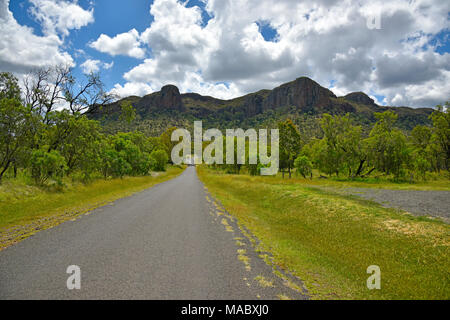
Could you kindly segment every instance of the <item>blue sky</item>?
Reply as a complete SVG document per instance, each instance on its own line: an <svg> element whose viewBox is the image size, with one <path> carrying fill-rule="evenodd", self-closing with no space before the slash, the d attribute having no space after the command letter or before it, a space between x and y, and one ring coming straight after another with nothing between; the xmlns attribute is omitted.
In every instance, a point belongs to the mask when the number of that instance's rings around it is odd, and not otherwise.
<svg viewBox="0 0 450 320"><path fill-rule="evenodd" d="M355 91L364 91L381 104L421 106L431 106L449 99L450 93L447 83L450 78L449 9L440 1L420 0L413 4L407 1L393 1L386 5L381 1L328 1L323 4L301 3L294 5L292 1L240 0L223 1L132 0L127 1L111 0L0 0L12 16L0 21L3 26L0 42L5 44L6 50L0 52L0 67L21 76L28 68L66 61L73 63L75 75L79 77L91 70L100 72L106 87L120 95L144 95L158 90L164 84L173 83L183 91L192 91L224 98L231 98L264 88L268 89L301 76L308 76L340 95ZM379 12L381 28L373 30L366 26L367 17ZM24 39L23 44L13 43L6 30ZM34 43L33 48L22 48L27 42Z"/></svg>

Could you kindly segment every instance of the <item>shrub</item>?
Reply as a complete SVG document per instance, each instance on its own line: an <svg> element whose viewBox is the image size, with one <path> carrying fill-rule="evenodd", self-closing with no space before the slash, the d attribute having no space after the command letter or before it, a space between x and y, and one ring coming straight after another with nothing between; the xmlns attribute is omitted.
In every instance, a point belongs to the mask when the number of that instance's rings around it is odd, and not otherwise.
<svg viewBox="0 0 450 320"><path fill-rule="evenodd" d="M38 149L33 151L31 157L31 166L32 176L36 184L40 185L44 185L46 181L50 178L56 178L54 179L62 178L67 167L66 162L64 158L58 151L54 150L48 152L42 149Z"/></svg>
<svg viewBox="0 0 450 320"><path fill-rule="evenodd" d="M150 155L150 157L151 169L155 171L165 171L168 160L168 156L165 150L154 150Z"/></svg>
<svg viewBox="0 0 450 320"><path fill-rule="evenodd" d="M312 179L312 165L308 157L306 156L300 156L295 159L294 165L297 170L297 172L303 176L305 178L307 177L305 176L310 176Z"/></svg>

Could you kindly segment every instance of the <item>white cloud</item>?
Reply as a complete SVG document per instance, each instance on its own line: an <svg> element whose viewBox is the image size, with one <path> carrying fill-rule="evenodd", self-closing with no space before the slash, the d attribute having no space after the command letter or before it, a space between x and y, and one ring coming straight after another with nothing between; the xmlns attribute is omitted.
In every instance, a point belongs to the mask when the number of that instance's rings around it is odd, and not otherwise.
<svg viewBox="0 0 450 320"><path fill-rule="evenodd" d="M104 63L103 66L104 69L107 70L111 69L114 65L114 61L113 61L109 63Z"/></svg>
<svg viewBox="0 0 450 320"><path fill-rule="evenodd" d="M63 42L57 35L49 34L42 36L38 36L34 34L33 29L18 24L9 9L9 0L0 0L0 70L12 72L19 75L29 72L33 68L46 66L50 64L59 64L74 65L72 57L61 49Z"/></svg>
<svg viewBox="0 0 450 320"><path fill-rule="evenodd" d="M113 67L114 63L114 62L109 63L105 63L98 60L87 59L85 62L80 65L80 66L85 74L95 73L99 72L101 68L107 70Z"/></svg>
<svg viewBox="0 0 450 320"><path fill-rule="evenodd" d="M133 30L129 47L139 48L140 41L151 48L152 55L123 75L127 83L117 88L145 88L149 90L158 90L162 84L172 83L180 87L181 91L195 91L224 98L229 98L264 88L270 89L284 82L292 80L300 76L308 76L325 86L333 80L335 84L332 90L341 95L354 91L364 91L369 94L386 96L382 103L398 105L429 106L447 100L450 94L448 89L450 54L439 55L430 47L425 46L437 33L450 26L447 16L448 8L445 2L435 0L397 1L325 0L310 2L302 2L295 0L235 0L231 1L215 0L206 1L206 9L212 18L205 26L199 7L187 8L184 3L174 0L155 0L149 11L155 20L140 36ZM277 42L266 41L259 31L256 21L264 21L277 31ZM381 16L381 29L368 29L367 18L378 12ZM104 38L106 44L122 35Z"/></svg>
<svg viewBox="0 0 450 320"><path fill-rule="evenodd" d="M155 91L156 90L149 85L149 84L137 82L128 82L123 86L119 84L116 84L112 90L109 92L116 95L120 97L137 96L143 96L151 93Z"/></svg>
<svg viewBox="0 0 450 320"><path fill-rule="evenodd" d="M119 34L112 38L105 34L101 34L97 40L89 44L89 46L101 52L110 54L111 56L122 55L138 58L143 58L145 55L145 50L142 48L140 46L139 34L135 28L126 33Z"/></svg>
<svg viewBox="0 0 450 320"><path fill-rule="evenodd" d="M41 23L44 33L49 34L61 33L64 37L69 34L69 30L74 29L79 29L95 21L94 20L94 9L86 10L77 4L77 0L73 1L59 0L30 0L32 7L30 7L30 11L37 21Z"/></svg>

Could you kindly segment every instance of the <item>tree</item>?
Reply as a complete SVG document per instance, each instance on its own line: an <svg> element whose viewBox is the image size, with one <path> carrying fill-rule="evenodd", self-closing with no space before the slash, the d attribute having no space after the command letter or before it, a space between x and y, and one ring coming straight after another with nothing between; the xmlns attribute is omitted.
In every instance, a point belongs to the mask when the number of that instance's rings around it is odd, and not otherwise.
<svg viewBox="0 0 450 320"><path fill-rule="evenodd" d="M136 111L132 104L129 102L124 102L120 105L121 109L121 114L119 118L119 120L127 122L129 124L131 124L134 120L136 117Z"/></svg>
<svg viewBox="0 0 450 320"><path fill-rule="evenodd" d="M171 137L173 132L174 131L178 128L175 127L170 127L163 132L160 137L162 143L164 147L164 149L168 155L171 155L173 147L175 147L176 146L178 142L174 141L171 141ZM171 162L171 159L168 160Z"/></svg>
<svg viewBox="0 0 450 320"><path fill-rule="evenodd" d="M374 113L378 120L377 122L371 131L368 141L368 147L370 159L377 169L388 174L393 173L395 178L398 179L404 172L404 167L410 159L410 151L407 147L406 137L402 132L394 127L395 122L398 116L393 111L387 111L383 113Z"/></svg>
<svg viewBox="0 0 450 320"><path fill-rule="evenodd" d="M443 159L445 169L450 170L450 109L450 103L448 100L445 104L445 108L440 105L437 106L437 110L434 111L430 117L433 123L433 136L432 140L439 146L439 152Z"/></svg>
<svg viewBox="0 0 450 320"><path fill-rule="evenodd" d="M12 163L16 161L16 158L19 154L26 146L27 141L31 139L30 134L30 127L33 122L33 115L16 99L2 98L4 99L0 99L0 184L4 174L8 169Z"/></svg>
<svg viewBox="0 0 450 320"><path fill-rule="evenodd" d="M426 171L433 167L433 163L439 163L439 154L435 150L436 145L430 145L432 136L432 129L426 126L419 125L414 127L411 133L411 143L413 147L414 159L414 169L424 180Z"/></svg>
<svg viewBox="0 0 450 320"><path fill-rule="evenodd" d="M33 151L31 158L31 166L32 176L35 181L37 185L44 185L47 180L52 177L59 178L63 176L66 169L66 165L64 157L60 155L58 151L54 150L49 152L45 149L39 149Z"/></svg>
<svg viewBox="0 0 450 320"><path fill-rule="evenodd" d="M324 133L323 139L326 156L328 162L327 166L328 172L333 172L338 176L341 171L346 169L349 177L359 175L361 174L366 159L363 150L363 146L361 136L362 128L360 127L353 126L349 114L342 116L332 116L328 114L324 114L321 120L321 127Z"/></svg>
<svg viewBox="0 0 450 320"><path fill-rule="evenodd" d="M13 75L10 73L6 72L2 72L1 74L0 72L0 100L3 99L15 99L19 101L20 101L21 97L21 93L17 78Z"/></svg>
<svg viewBox="0 0 450 320"><path fill-rule="evenodd" d="M312 165L308 157L303 155L298 157L297 157L294 163L295 168L296 168L298 173L301 174L305 179L308 175L312 180Z"/></svg>
<svg viewBox="0 0 450 320"><path fill-rule="evenodd" d="M429 168L429 162L421 155L419 155L414 158L414 164L413 162L415 172L423 179L421 180L426 180L426 173Z"/></svg>
<svg viewBox="0 0 450 320"><path fill-rule="evenodd" d="M145 152L137 145L132 141L135 137L135 133L119 133L112 137L111 141L114 148L119 154L120 158L123 158L129 165L129 170L126 174L137 175L146 175L150 169L151 163L149 154Z"/></svg>
<svg viewBox="0 0 450 320"><path fill-rule="evenodd" d="M60 106L66 105L72 114L91 113L116 99L115 95L106 92L99 75L91 73L82 81L76 81L71 67L67 65L59 65L57 66L37 69L33 71L24 78L25 96L25 104L32 110L41 115L44 123L48 123L50 113Z"/></svg>
<svg viewBox="0 0 450 320"><path fill-rule="evenodd" d="M417 125L419 126L414 127L411 133L411 140L413 145L420 155L424 155L426 152L427 146L429 145L431 138L432 133L432 129L426 126L421 125Z"/></svg>
<svg viewBox="0 0 450 320"><path fill-rule="evenodd" d="M157 171L164 171L166 170L166 166L169 158L167 154L164 150L154 150L150 155L151 162L151 166L152 170Z"/></svg>
<svg viewBox="0 0 450 320"><path fill-rule="evenodd" d="M291 120L287 119L286 121L278 123L279 134L280 140L279 146L280 152L280 167L282 170L283 176L284 178L284 169L287 168L289 173L289 178L291 178L291 170L294 166L294 161L300 152L302 144L300 133L297 128Z"/></svg>
<svg viewBox="0 0 450 320"><path fill-rule="evenodd" d="M101 136L99 123L93 120L89 120L85 115L73 115L67 110L62 111L53 111L49 116L49 124L45 131L45 141L48 145L48 151L57 150L63 155L66 160L69 174L76 170L81 170L86 181L99 165L100 158L99 151Z"/></svg>

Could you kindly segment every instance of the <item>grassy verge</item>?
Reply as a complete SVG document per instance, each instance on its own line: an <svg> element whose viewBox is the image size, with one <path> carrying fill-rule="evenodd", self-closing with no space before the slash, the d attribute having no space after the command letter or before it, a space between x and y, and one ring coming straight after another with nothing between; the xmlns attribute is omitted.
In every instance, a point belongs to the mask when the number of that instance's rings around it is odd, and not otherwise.
<svg viewBox="0 0 450 320"><path fill-rule="evenodd" d="M448 172L443 171L439 174L429 174L428 181L415 181L411 183L407 181L394 182L392 178L384 177L369 177L362 179L356 179L352 180L344 177L336 178L335 176L324 179L319 178L320 175L317 170L314 170L314 179L304 179L300 176L294 173L293 172L292 179L287 179L289 174L286 174L286 183L299 184L313 186L339 188L357 187L358 188L376 188L396 190L437 190L450 191L450 176ZM276 179L273 181L278 181L282 176L281 172L275 177L265 177L268 179Z"/></svg>
<svg viewBox="0 0 450 320"><path fill-rule="evenodd" d="M450 299L450 227L444 223L426 218L400 214L394 210L384 208L371 202L322 190L311 184L284 180L277 177L252 177L244 175L227 175L201 166L198 170L200 178L212 194L219 199L229 212L238 218L240 222L261 240L263 248L273 254L276 264L289 270L302 279L314 299ZM378 265L381 269L381 290L368 290L366 284L369 275L366 271L369 265Z"/></svg>
<svg viewBox="0 0 450 320"><path fill-rule="evenodd" d="M136 177L126 177L122 179L98 180L86 185L79 183L71 186L60 192L47 191L40 188L19 183L6 181L0 187L0 250L33 234L40 230L49 228L60 223L92 210L95 208L116 200L133 194L175 177L181 173L184 169L176 167L170 167L167 171L154 176Z"/></svg>

